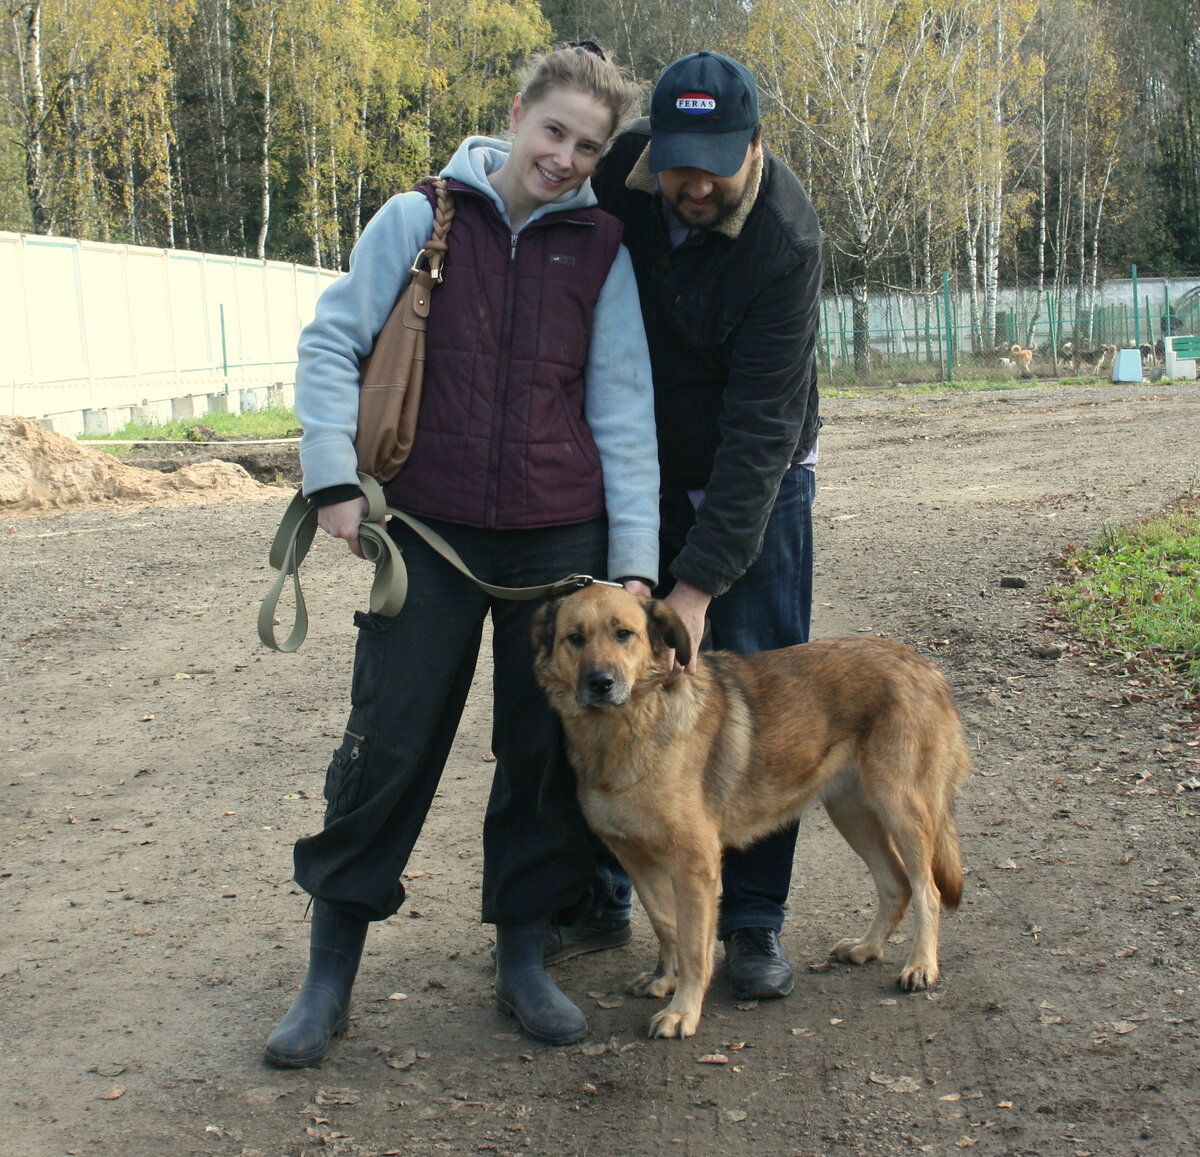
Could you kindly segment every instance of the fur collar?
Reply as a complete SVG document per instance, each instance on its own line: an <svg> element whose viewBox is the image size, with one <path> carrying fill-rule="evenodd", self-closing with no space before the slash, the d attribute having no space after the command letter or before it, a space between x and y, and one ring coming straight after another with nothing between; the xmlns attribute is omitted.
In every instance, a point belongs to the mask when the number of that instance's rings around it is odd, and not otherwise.
<svg viewBox="0 0 1200 1157"><path fill-rule="evenodd" d="M738 237L757 198L760 189L763 170L764 154L761 150L749 174L744 195L732 214L717 226L714 231L733 239ZM657 176L649 169L648 162L649 145L648 144L630 171L625 182L627 188L652 195L657 191Z"/></svg>

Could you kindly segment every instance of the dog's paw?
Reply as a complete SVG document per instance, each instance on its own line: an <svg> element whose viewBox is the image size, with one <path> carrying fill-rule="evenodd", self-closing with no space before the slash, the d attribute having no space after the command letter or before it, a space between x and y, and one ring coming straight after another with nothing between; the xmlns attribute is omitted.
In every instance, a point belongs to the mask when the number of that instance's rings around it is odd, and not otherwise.
<svg viewBox="0 0 1200 1157"><path fill-rule="evenodd" d="M836 943L831 950L831 955L840 961L861 964L879 958L882 954L880 950L872 946L866 940L849 938Z"/></svg>
<svg viewBox="0 0 1200 1157"><path fill-rule="evenodd" d="M670 1005L651 1018L647 1035L652 1039L681 1039L694 1036L700 1019L700 1010L677 1010Z"/></svg>
<svg viewBox="0 0 1200 1157"><path fill-rule="evenodd" d="M660 999L671 996L675 992L677 978L673 975L662 975L650 972L643 972L628 984L626 991L633 995Z"/></svg>
<svg viewBox="0 0 1200 1157"><path fill-rule="evenodd" d="M910 964L905 967L898 979L898 984L903 991L918 991L926 989L937 983L940 975L939 967L936 962L922 964Z"/></svg>

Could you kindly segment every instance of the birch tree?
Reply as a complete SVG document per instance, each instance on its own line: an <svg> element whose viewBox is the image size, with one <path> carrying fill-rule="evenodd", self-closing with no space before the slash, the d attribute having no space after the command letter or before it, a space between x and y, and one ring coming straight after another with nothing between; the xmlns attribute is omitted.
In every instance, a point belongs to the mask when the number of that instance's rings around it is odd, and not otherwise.
<svg viewBox="0 0 1200 1157"><path fill-rule="evenodd" d="M967 61L964 25L952 17L956 4L927 5L907 0L762 0L751 8L747 55L768 100L767 124L785 157L806 153L814 197L852 301L855 367L860 373L869 369L868 296L885 263L903 253L910 225L932 203L940 219L948 215L943 192L950 153L947 136L955 121L949 98L953 83Z"/></svg>

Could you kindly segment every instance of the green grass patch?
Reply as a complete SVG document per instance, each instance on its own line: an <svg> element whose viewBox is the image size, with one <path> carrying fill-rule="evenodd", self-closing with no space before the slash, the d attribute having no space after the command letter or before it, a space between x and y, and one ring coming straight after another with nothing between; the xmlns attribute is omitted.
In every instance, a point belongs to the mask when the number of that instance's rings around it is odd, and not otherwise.
<svg viewBox="0 0 1200 1157"><path fill-rule="evenodd" d="M294 410L283 408L270 408L238 414L209 413L197 418L178 420L159 425L131 423L107 435L79 435L79 442L95 443L97 448L118 456L128 454L133 447L125 445L102 444L107 439L158 441L164 440L209 441L209 430L221 440L244 438L282 438L299 436L300 426Z"/></svg>
<svg viewBox="0 0 1200 1157"><path fill-rule="evenodd" d="M1200 686L1200 507L1195 496L1188 496L1160 515L1131 526L1106 530L1092 547L1068 546L1061 563L1068 575L1053 594L1059 610L1085 640L1123 659L1128 673L1146 673L1175 680L1183 679L1194 689Z"/></svg>

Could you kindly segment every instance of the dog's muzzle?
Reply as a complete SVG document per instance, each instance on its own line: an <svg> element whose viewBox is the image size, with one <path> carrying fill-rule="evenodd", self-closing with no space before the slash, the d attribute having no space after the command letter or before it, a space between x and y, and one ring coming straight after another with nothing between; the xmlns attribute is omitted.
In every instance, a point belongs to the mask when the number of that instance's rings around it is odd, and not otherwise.
<svg viewBox="0 0 1200 1157"><path fill-rule="evenodd" d="M610 670L597 668L581 672L580 680L577 687L576 700L580 706L622 706L629 700L629 688L627 683Z"/></svg>

